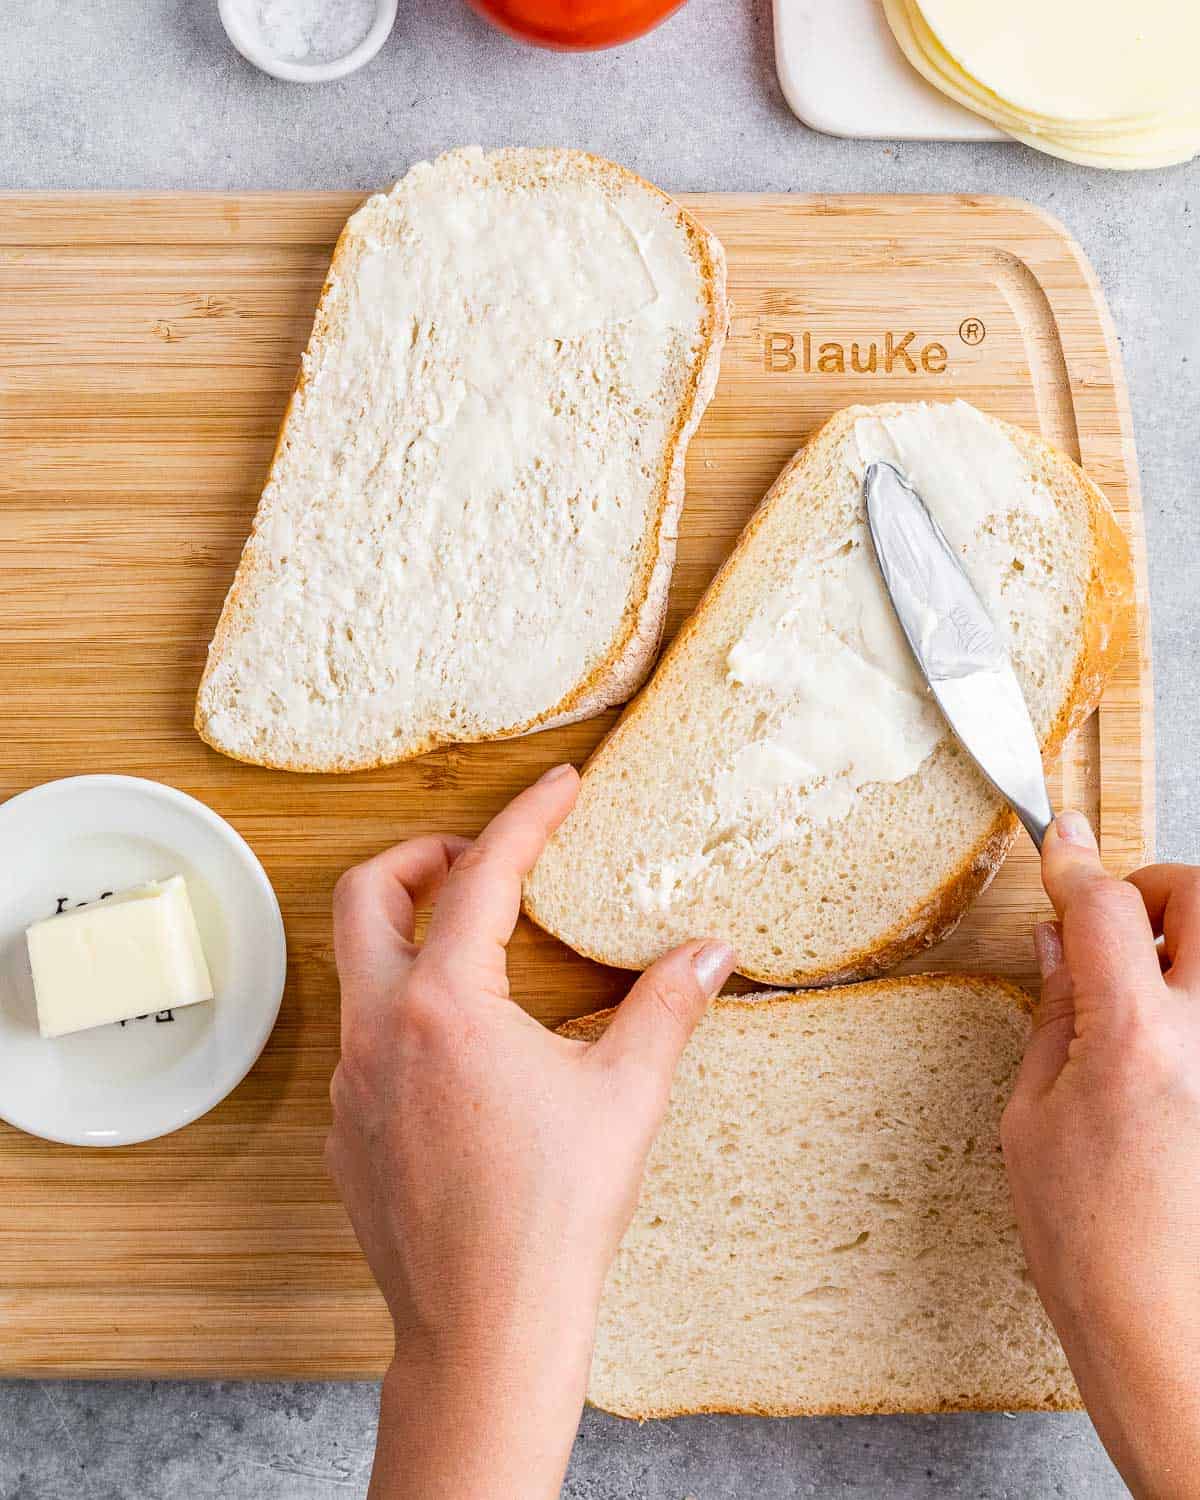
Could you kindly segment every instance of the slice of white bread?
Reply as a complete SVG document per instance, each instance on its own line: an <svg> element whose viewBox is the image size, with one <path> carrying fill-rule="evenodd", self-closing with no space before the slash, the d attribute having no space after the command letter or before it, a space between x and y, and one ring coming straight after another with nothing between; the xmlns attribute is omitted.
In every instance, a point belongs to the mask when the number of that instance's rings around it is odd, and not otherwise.
<svg viewBox="0 0 1200 1500"><path fill-rule="evenodd" d="M372 197L348 222L337 246L256 518L211 646L197 701L196 729L211 746L241 760L293 771L342 771L396 762L444 743L507 737L588 716L628 697L649 670L661 636L683 489L685 448L714 389L727 323L724 256L719 243L665 194L621 167L575 150L463 150L417 166L389 193Z"/></svg>
<svg viewBox="0 0 1200 1500"><path fill-rule="evenodd" d="M526 884L526 908L534 920L577 950L608 964L640 969L688 936L717 935L736 946L741 973L766 982L802 986L870 977L946 935L999 867L1016 834L1017 820L972 763L935 709L896 624L867 536L860 484L867 459L882 455L908 469L956 546L1006 640L1048 763L1093 708L1123 648L1134 588L1128 545L1103 495L1079 468L1039 439L959 403L852 407L832 418L786 468L647 685L585 768L577 806L549 844Z"/></svg>
<svg viewBox="0 0 1200 1500"><path fill-rule="evenodd" d="M919 975L822 992L718 999L698 1028L678 1068L666 1121L650 1155L639 1205L610 1272L601 1309L588 1398L614 1414L642 1418L713 1411L783 1415L987 1409L1065 1409L1080 1405L1069 1367L1025 1269L997 1131L1028 1032L1027 996L1001 978ZM567 1024L565 1034L592 1040L611 1012Z"/></svg>

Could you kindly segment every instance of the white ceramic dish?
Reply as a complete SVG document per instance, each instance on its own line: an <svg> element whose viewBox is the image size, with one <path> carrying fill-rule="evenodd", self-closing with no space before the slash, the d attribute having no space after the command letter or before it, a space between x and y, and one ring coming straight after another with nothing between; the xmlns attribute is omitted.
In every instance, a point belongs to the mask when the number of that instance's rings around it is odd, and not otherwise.
<svg viewBox="0 0 1200 1500"><path fill-rule="evenodd" d="M998 141L1010 139L988 122L940 94L909 65L892 34L878 0L774 0L776 62L782 90L794 113L809 127L837 136L893 140Z"/></svg>
<svg viewBox="0 0 1200 1500"><path fill-rule="evenodd" d="M316 62L295 61L272 52L253 19L247 0L218 0L219 15L229 39L242 56L266 73L284 81L314 83L331 81L347 76L363 66L375 57L392 31L397 16L398 0L378 0L374 21L362 40L342 57ZM336 6L339 0L329 0L330 6Z"/></svg>
<svg viewBox="0 0 1200 1500"><path fill-rule="evenodd" d="M245 1077L266 1044L279 1012L286 971L286 945L278 902L262 866L243 838L208 807L176 789L136 777L93 775L46 783L0 805L0 1118L31 1134L72 1145L121 1146L157 1138L194 1120L215 1106ZM214 985L216 1000L179 1010L170 1021L151 1017L44 1041L40 1035L23 931L35 920L105 893L177 873L185 876Z"/></svg>

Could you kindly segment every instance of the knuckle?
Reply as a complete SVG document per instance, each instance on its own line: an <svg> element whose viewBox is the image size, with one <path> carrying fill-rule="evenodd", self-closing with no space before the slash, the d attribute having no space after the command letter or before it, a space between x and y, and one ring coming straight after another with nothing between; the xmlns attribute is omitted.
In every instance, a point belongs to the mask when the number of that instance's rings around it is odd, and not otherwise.
<svg viewBox="0 0 1200 1500"><path fill-rule="evenodd" d="M1091 900L1094 910L1103 917L1111 921L1118 922L1127 920L1131 917L1143 915L1145 910L1142 898L1136 888L1124 881L1106 878L1097 882L1091 893Z"/></svg>
<svg viewBox="0 0 1200 1500"><path fill-rule="evenodd" d="M692 1007L691 998L684 986L672 980L659 979L653 986L652 995L656 1008L660 1010L673 1025L682 1027L689 1024Z"/></svg>
<svg viewBox="0 0 1200 1500"><path fill-rule="evenodd" d="M1073 992L1059 993L1048 981L1043 990L1042 997L1034 1007L1033 1016L1033 1030L1037 1032L1064 1022L1073 1021L1075 1013L1075 1002Z"/></svg>
<svg viewBox="0 0 1200 1500"><path fill-rule="evenodd" d="M353 1118L362 1100L370 1096L373 1086L364 1064L369 1065L369 1060L362 1057L358 1048L343 1049L342 1057L330 1080L329 1093L332 1115L335 1122Z"/></svg>
<svg viewBox="0 0 1200 1500"><path fill-rule="evenodd" d="M1144 877L1159 877L1169 882L1170 886L1183 886L1195 890L1200 884L1200 866L1174 862L1159 862L1140 867L1129 879L1134 880Z"/></svg>
<svg viewBox="0 0 1200 1500"><path fill-rule="evenodd" d="M492 858L485 840L481 840L472 844L459 854L453 865L453 874L458 876L475 874L490 867Z"/></svg>
<svg viewBox="0 0 1200 1500"><path fill-rule="evenodd" d="M999 1125L999 1133L1002 1150L1007 1157L1020 1151L1025 1139L1028 1125L1028 1112L1021 1094L1017 1092L1010 1097L1001 1114Z"/></svg>
<svg viewBox="0 0 1200 1500"><path fill-rule="evenodd" d="M435 1032L445 1024L447 1008L446 996L441 985L428 975L419 975L414 973L406 989L398 1014L398 1023L402 1032L424 1031Z"/></svg>
<svg viewBox="0 0 1200 1500"><path fill-rule="evenodd" d="M348 1097L350 1090L344 1063L340 1063L332 1074L329 1085L329 1097L333 1116L336 1120L344 1111L349 1101Z"/></svg>
<svg viewBox="0 0 1200 1500"><path fill-rule="evenodd" d="M479 942L472 938L456 944L440 943L421 954L420 966L424 977L445 998L466 997L484 991L491 992L496 989L498 971L506 974L507 949L488 937Z"/></svg>
<svg viewBox="0 0 1200 1500"><path fill-rule="evenodd" d="M466 1054L482 1030L471 1006L458 1003L447 986L436 979L427 978L411 985L399 1010L398 1025L401 1045L409 1051L436 1057L439 1067Z"/></svg>
<svg viewBox="0 0 1200 1500"><path fill-rule="evenodd" d="M1163 1073L1173 1068L1177 1060L1176 1040L1171 1027L1159 1016L1143 1006L1130 1007L1121 1030L1121 1076L1127 1082Z"/></svg>
<svg viewBox="0 0 1200 1500"><path fill-rule="evenodd" d="M333 890L333 903L335 912L351 908L357 901L361 894L366 877L365 866L360 864L349 868L338 879Z"/></svg>

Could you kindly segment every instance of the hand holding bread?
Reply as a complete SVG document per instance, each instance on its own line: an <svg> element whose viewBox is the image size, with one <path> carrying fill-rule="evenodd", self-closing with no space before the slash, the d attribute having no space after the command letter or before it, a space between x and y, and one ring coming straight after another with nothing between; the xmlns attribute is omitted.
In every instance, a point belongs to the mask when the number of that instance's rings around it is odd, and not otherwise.
<svg viewBox="0 0 1200 1500"><path fill-rule="evenodd" d="M596 1313L605 1274L637 1201L643 1165L667 1103L674 1066L698 1018L732 966L733 954L721 944L688 943L637 980L604 1040L593 1045L550 1034L509 998L504 952L519 912L521 879L574 801L579 779L562 766L519 796L473 841L428 836L394 848L344 876L335 899L335 943L342 993L342 1058L332 1083L333 1121L327 1158L396 1327L396 1356L384 1386L384 1413L373 1494L536 1500L557 1495L586 1388ZM416 905L434 903L428 933L420 948L413 942Z"/></svg>
<svg viewBox="0 0 1200 1500"><path fill-rule="evenodd" d="M1192 1382L1200 1357L1192 1249L1200 1236L1200 1014L1196 1008L1200 871L1154 866L1121 883L1105 875L1080 815L1062 814L1045 847L1045 880L1061 921L1037 937L1046 980L1029 1043L1021 993L998 980L919 975L824 993L724 1000L689 1038L734 960L722 943L686 944L645 973L619 1010L549 1034L510 1001L503 953L517 916L521 877L573 804L579 783L565 766L522 794L474 842L445 836L413 840L350 872L337 889L335 931L343 1000L343 1059L334 1080L329 1162L396 1324L397 1354L386 1381L374 1495L405 1478L405 1493L555 1496L592 1366L591 1398L632 1415L711 1409L786 1411L1073 1405L1075 1387L1023 1273L997 1151L1001 1139L1029 1267L1101 1434L1138 1497L1187 1498L1200 1437ZM416 905L435 905L424 945L413 943ZM434 1420L443 1439L422 1440Z"/></svg>

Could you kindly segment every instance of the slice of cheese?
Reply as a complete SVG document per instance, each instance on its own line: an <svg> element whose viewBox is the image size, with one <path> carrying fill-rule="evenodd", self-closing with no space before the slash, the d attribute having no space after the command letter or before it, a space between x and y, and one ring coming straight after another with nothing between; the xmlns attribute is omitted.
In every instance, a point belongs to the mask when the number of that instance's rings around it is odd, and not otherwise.
<svg viewBox="0 0 1200 1500"><path fill-rule="evenodd" d="M885 13L902 51L917 71L944 94L986 118L1026 144L1071 161L1111 169L1152 168L1188 161L1200 150L1200 99L1192 86L1179 91L1172 82L1179 70L1169 70L1162 91L1129 89L1109 97L1080 82L1075 71L1079 59L1074 53L1066 73L1076 82L1051 86L1046 49L1034 41L1037 35L1023 0L1015 17L999 17L993 6L984 14L973 0L955 12L950 32L957 50L953 53L932 18L943 14L943 0L883 0ZM1074 11L1076 0L1052 0L1053 34L1058 36L1064 13ZM968 71L961 60L983 51L983 78ZM1134 72L1145 72L1146 54L1135 50ZM1040 100L1040 107L1028 108L1004 91L1011 86L1017 100ZM1147 106L1136 113L1112 114L1139 102ZM1200 26L1200 19L1177 17L1184 28ZM1152 5L1147 27L1158 27L1158 12ZM1097 40L1102 49L1112 45L1114 32ZM995 45L1000 61L986 59L989 46ZM1103 107L1103 115L1085 115L1083 108ZM1022 43L1014 54L1014 36Z"/></svg>
<svg viewBox="0 0 1200 1500"><path fill-rule="evenodd" d="M1148 118L1171 119L1196 108L1196 59L1200 51L1200 7L1189 0L1007 0L999 7L994 0L918 0L918 8L941 46L966 74L1019 111L1064 122L1125 122Z"/></svg>
<svg viewBox="0 0 1200 1500"><path fill-rule="evenodd" d="M166 881L146 884L35 923L26 933L41 1035L49 1038L211 1000L215 994L184 878L176 875Z"/></svg>
<svg viewBox="0 0 1200 1500"><path fill-rule="evenodd" d="M1125 136L1172 126L1195 116L1197 105L1193 100L1180 111L1156 108L1144 114L1126 117L1079 118L1059 116L1045 109L1037 110L1024 108L967 72L942 43L931 27L919 0L902 0L905 22L925 60L944 82L959 91L975 108L999 112L1017 123L1101 142L1116 135Z"/></svg>
<svg viewBox="0 0 1200 1500"><path fill-rule="evenodd" d="M920 0L902 0L918 49L939 81L939 87L1023 139L1034 138L1033 145L1044 139L1079 152L1104 157L1160 157L1171 151L1187 157L1200 145L1200 95L1182 111L1137 117L1089 121L1059 118L1052 114L1024 110L970 76L943 47L922 13Z"/></svg>

